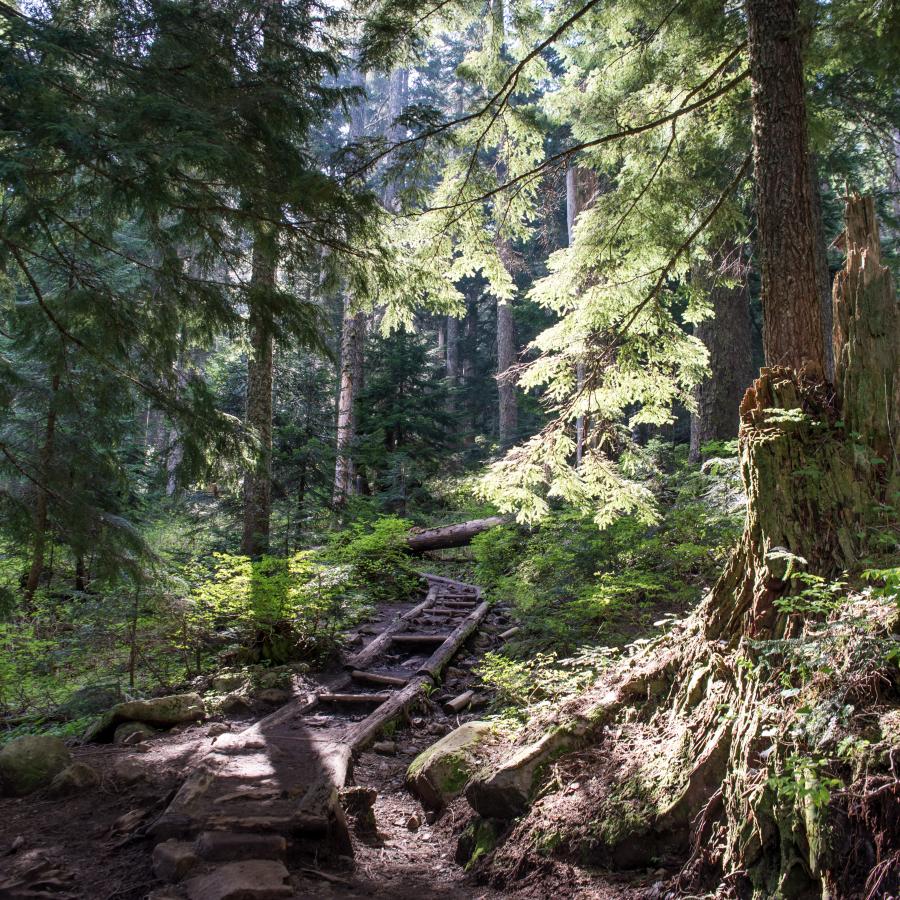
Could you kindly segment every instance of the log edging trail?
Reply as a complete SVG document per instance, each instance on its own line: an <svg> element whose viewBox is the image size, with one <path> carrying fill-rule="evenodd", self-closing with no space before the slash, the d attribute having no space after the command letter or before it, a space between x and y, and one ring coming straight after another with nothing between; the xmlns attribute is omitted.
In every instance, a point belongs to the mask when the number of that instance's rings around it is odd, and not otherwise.
<svg viewBox="0 0 900 900"><path fill-rule="evenodd" d="M261 886L259 896L291 896L285 861L313 848L317 855L353 854L349 831L340 801L340 791L352 774L354 756L367 747L390 722L403 714L440 680L441 672L482 623L490 608L478 586L425 573L429 588L423 601L393 619L369 644L346 659L345 672L319 689L293 701L240 732L221 735L179 789L164 813L148 829L159 843L153 852L156 872L171 881L188 878L173 890L186 889L189 900L214 900L228 895L216 887L250 870ZM223 864L215 856L227 845L229 861ZM429 613L434 606L445 609L439 622ZM258 858L261 846L269 848L264 859ZM244 865L241 871L226 868Z"/></svg>

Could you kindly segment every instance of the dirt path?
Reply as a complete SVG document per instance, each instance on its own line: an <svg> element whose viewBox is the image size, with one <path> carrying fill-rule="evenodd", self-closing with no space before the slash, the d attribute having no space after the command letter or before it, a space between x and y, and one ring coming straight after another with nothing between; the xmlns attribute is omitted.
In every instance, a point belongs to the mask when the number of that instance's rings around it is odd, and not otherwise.
<svg viewBox="0 0 900 900"><path fill-rule="evenodd" d="M381 628L360 628L359 647L348 661L352 668L406 683L376 686L344 672L317 683L305 681L300 696L275 713L256 721L232 721L225 734L226 725L205 723L171 731L132 747L90 745L74 748L73 757L92 766L101 776L100 788L65 798L40 796L0 800L0 876L0 883L18 882L19 888L0 890L1 896L63 896L101 900L188 896L185 883L164 888L150 851L167 837L183 843L205 832L215 832L218 841L199 862L199 873L263 852L266 872L253 866L256 892L246 896L294 896L290 893L263 890L279 857L289 862L295 896L329 896L336 890L374 897L364 875L357 885L348 862L356 847L335 804L335 790L347 781L351 752L371 741L377 731L370 702L332 702L322 693L381 694L388 696L375 710L391 705L400 714L448 663L449 654L428 669L446 643L433 635L455 635L456 649L466 637L458 632L467 621L476 629L488 611L476 588L433 577L427 599L417 606L381 609ZM408 757L437 738L425 732L404 744L390 760L391 780L402 793L402 773ZM382 796L380 782L376 811L379 822L416 805L407 795L396 809ZM366 772L379 781L379 755L366 752L358 765L357 784ZM389 835L379 847L360 846L369 869L375 856L383 861L392 845ZM218 889L213 881L201 889L195 885L191 896L230 897L229 889ZM406 829L403 822L405 843L427 844L430 825L416 835ZM393 631L401 640L382 640L384 631ZM366 651L378 640L384 645L375 655ZM177 819L189 811L194 817L190 824ZM235 832L247 839L228 845ZM304 877L303 868L318 872L313 878ZM400 856L404 852L395 837L393 845Z"/></svg>
<svg viewBox="0 0 900 900"><path fill-rule="evenodd" d="M405 787L405 771L415 756L457 725L476 717L486 697L457 714L447 713L443 702L476 685L471 670L481 654L503 643L499 636L509 625L501 610L486 608L476 587L433 577L424 603L381 609L376 623L361 627L346 669L295 685L295 699L269 716L176 729L132 747L90 745L74 749L73 755L102 773L100 788L66 798L32 797L0 801L0 876L9 874L23 886L18 892L0 890L0 900L41 897L76 900L267 900L271 898L384 898L390 900L497 898L514 894L480 885L454 859L458 835L473 814L462 799L438 816L427 815ZM641 895L581 871L563 876L555 869L515 887L521 898L627 898ZM346 824L337 789L345 785L373 792L376 833L357 833ZM392 711L398 727L373 749L386 721L377 711ZM385 695L376 700L328 699L327 694L372 695ZM395 681L376 683L349 673L355 670ZM427 696L422 686L440 682ZM167 884L181 866L184 876Z"/></svg>

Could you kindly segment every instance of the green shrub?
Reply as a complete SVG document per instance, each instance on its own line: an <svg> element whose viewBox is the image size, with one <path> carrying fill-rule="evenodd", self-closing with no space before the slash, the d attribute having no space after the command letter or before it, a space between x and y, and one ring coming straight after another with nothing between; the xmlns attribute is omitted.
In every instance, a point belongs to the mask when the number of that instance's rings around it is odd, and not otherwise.
<svg viewBox="0 0 900 900"><path fill-rule="evenodd" d="M246 661L264 660L279 663L297 659L320 661L336 648L338 630L364 612L347 591L349 578L346 568L323 565L313 551L300 551L287 558L264 556L258 560L226 554L214 554L215 563L211 571L195 565L185 573L193 586L185 602L177 641L183 650L193 653L197 669L201 669L203 657L218 643L222 649L238 653Z"/></svg>
<svg viewBox="0 0 900 900"><path fill-rule="evenodd" d="M497 690L504 703L522 703L548 692L530 687L531 683L567 685L578 671L595 671L595 661L568 667L552 662L559 655L580 659L590 647L624 648L634 640L652 636L668 621L689 609L714 582L742 527L743 511L735 496L736 460L725 458L701 471L687 463L685 450L653 444L640 464L653 481L660 514L658 523L650 527L633 517L624 517L600 531L589 514L569 509L555 509L536 527L503 526L486 532L474 539L475 578L495 601L508 602L523 629L504 649L505 664L493 659L484 671L484 680ZM537 670L532 662L540 656L541 662Z"/></svg>
<svg viewBox="0 0 900 900"><path fill-rule="evenodd" d="M406 520L395 516L387 516L368 523L356 523L335 535L329 548L325 553L325 558L348 569L348 589L372 603L383 602L393 603L409 599L419 589L421 581L407 548L407 537L412 524Z"/></svg>

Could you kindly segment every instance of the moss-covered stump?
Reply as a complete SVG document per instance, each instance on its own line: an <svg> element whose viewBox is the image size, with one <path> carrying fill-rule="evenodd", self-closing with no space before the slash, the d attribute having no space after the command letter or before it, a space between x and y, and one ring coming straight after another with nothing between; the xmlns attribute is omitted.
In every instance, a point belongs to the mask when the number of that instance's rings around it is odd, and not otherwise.
<svg viewBox="0 0 900 900"><path fill-rule="evenodd" d="M46 735L26 735L10 742L0 752L0 794L11 796L24 796L50 784L56 776L69 766L71 760L70 753L61 739Z"/></svg>
<svg viewBox="0 0 900 900"><path fill-rule="evenodd" d="M406 780L408 786L427 808L439 809L462 793L479 763L478 749L491 737L494 728L488 723L478 721L465 723L448 734L417 756L408 768Z"/></svg>

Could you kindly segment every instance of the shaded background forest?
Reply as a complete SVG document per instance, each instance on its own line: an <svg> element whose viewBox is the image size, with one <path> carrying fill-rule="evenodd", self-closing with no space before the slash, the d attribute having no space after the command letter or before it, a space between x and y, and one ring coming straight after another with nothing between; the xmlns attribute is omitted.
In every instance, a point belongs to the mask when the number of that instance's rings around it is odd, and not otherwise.
<svg viewBox="0 0 900 900"><path fill-rule="evenodd" d="M323 660L375 600L409 594L415 583L401 546L408 527L459 521L502 509L511 490L528 526L499 528L448 564L518 604L528 640L486 675L510 698L532 700L522 659L539 652L580 655L575 681L604 666L605 654L694 603L709 585L739 529L742 512L736 473L737 402L763 359L754 195L745 178L750 131L741 11L712 4L615 3L531 57L565 13L529 6L455 7L425 29L416 10L389 6L360 14L300 2L265 9L233 0L220 4L3 6L2 167L2 559L0 705L13 724L47 716L75 732L84 721L63 705L73 690L98 683L137 693L170 688L225 661ZM875 194L884 227L885 258L894 265L900 204L895 22L889 9L847 2L810 10L807 54L811 136L810 183L818 211L818 257L823 317L829 317L832 276L842 263L840 201L849 184ZM478 476L507 450L542 437L553 420L566 422L571 454L551 449L533 463L559 475L591 454L614 468L550 500L539 528L526 464L515 450L485 484ZM624 320L623 304L652 286L660 314L631 336L589 409L559 410L560 398L591 378L592 335ZM517 367L552 358L545 371Z"/></svg>

